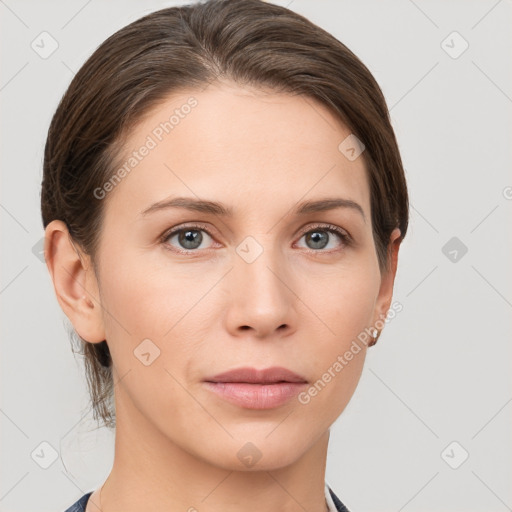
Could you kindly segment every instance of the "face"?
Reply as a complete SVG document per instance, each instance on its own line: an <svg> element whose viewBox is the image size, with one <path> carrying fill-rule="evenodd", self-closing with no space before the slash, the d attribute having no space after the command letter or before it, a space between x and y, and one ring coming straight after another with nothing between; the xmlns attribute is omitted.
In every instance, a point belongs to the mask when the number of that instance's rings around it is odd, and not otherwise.
<svg viewBox="0 0 512 512"><path fill-rule="evenodd" d="M262 456L258 468L278 468L295 461L321 438L346 407L360 378L367 346L359 341L349 361L345 355L355 340L389 310L394 272L380 274L372 230L369 189L363 157L350 160L337 148L350 133L324 106L310 99L223 84L170 96L129 133L119 164L129 163L117 181L103 187L105 214L97 260L98 276L88 275L88 290L97 290L96 315L74 325L85 340L106 339L113 359L118 422L129 422L147 435L158 436L200 459L224 468L241 470L239 449L258 450ZM278 366L290 370L307 382L276 386L226 385L222 394L220 385L205 382L218 374L242 367L262 369Z"/></svg>

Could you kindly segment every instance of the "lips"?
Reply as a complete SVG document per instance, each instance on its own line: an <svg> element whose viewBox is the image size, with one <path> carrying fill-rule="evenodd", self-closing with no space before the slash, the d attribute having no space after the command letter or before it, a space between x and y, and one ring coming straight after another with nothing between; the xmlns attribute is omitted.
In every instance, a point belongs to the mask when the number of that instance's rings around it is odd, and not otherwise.
<svg viewBox="0 0 512 512"><path fill-rule="evenodd" d="M289 403L307 385L307 380L302 376L288 369L281 367L272 367L260 370L248 367L244 367L231 370L205 379L204 384L205 388L219 397L239 407L247 409L273 409Z"/></svg>
<svg viewBox="0 0 512 512"><path fill-rule="evenodd" d="M255 368L247 367L239 368L222 373L205 379L205 382L228 383L270 384L283 382L296 383L306 383L307 381L304 377L286 368L278 366L260 370Z"/></svg>
<svg viewBox="0 0 512 512"><path fill-rule="evenodd" d="M244 409L265 410L274 409L291 402L308 384L304 377L283 367L273 367L261 370L245 367L228 371L205 379L204 384L206 389L222 399Z"/></svg>

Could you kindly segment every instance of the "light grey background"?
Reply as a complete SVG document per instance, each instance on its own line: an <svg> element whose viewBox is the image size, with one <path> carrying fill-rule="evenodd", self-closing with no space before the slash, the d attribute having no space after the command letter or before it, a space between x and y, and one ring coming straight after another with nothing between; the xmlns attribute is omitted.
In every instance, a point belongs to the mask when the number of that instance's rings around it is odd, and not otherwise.
<svg viewBox="0 0 512 512"><path fill-rule="evenodd" d="M512 208L511 142L512 86L511 0L451 1L288 0L274 2L288 6L332 33L354 51L370 69L385 93L407 172L411 202L411 226L401 250L394 299L403 303L403 311L387 326L377 345L370 349L358 389L346 410L332 426L326 480L352 512L387 511L512 511L512 457L511 314L512 310L510 217ZM2 366L0 510L5 511L60 511L105 480L113 458L113 435L105 429L94 430L80 357L75 360L47 269L32 251L43 235L39 204L43 148L51 117L72 76L101 42L121 27L151 11L184 2L145 1L4 1L0 1L2 66L0 79L2 164L0 210L2 241L0 278ZM30 45L45 30L59 43L55 52L44 60ZM456 236L455 246L443 247ZM459 56L465 40L470 46ZM462 255L461 242L469 249Z"/></svg>

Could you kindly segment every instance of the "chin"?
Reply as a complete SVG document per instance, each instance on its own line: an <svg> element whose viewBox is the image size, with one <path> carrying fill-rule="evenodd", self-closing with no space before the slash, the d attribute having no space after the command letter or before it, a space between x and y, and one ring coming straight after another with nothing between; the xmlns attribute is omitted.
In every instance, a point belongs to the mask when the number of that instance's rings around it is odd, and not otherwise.
<svg viewBox="0 0 512 512"><path fill-rule="evenodd" d="M284 428L280 435L275 431L269 435L272 430L265 429L253 435L237 436L225 443L212 441L216 447L214 451L210 451L206 457L209 463L229 471L266 471L277 470L289 466L298 460L309 448L304 438L296 439L288 434Z"/></svg>

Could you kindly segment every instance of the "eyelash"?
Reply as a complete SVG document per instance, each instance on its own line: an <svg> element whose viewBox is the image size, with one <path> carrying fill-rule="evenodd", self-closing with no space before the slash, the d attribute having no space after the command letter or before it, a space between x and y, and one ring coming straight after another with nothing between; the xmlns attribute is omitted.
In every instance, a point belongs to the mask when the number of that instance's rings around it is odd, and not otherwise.
<svg viewBox="0 0 512 512"><path fill-rule="evenodd" d="M180 249L173 247L172 250L167 242L167 240L172 236L186 230L192 230L205 231L213 240L214 238L207 226L202 224L194 224L190 225L180 226L164 233L159 240L161 244L163 244L164 248L175 253L187 255L202 252L202 250L190 250ZM316 230L322 230L337 234L345 247L350 247L353 241L349 234L335 225L331 224L316 224L300 233L300 238L309 233ZM308 252L317 254L322 253L327 253L327 254L339 251L339 249L326 251L310 249Z"/></svg>

